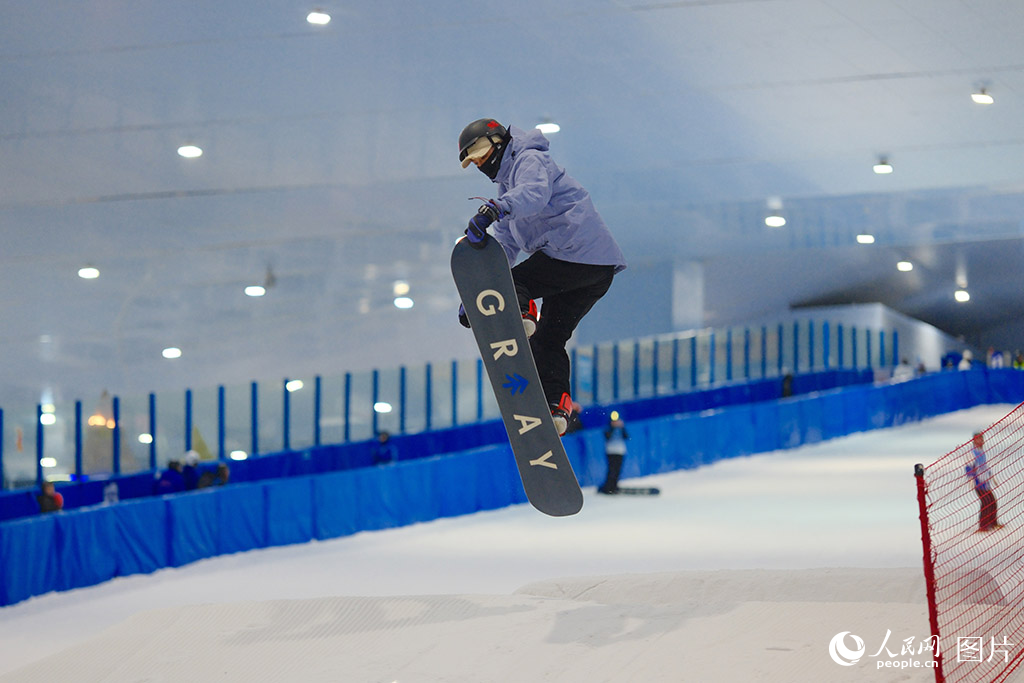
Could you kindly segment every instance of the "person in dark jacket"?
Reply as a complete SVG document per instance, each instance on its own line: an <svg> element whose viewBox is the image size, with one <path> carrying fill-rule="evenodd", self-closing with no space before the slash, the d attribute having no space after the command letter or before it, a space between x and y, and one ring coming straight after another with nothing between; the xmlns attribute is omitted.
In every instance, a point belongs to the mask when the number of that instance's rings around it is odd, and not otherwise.
<svg viewBox="0 0 1024 683"><path fill-rule="evenodd" d="M156 495L160 495L179 492L185 490L185 482L182 470L182 465L180 461L176 460L172 460L168 462L168 467L161 475L156 483L155 490Z"/></svg>
<svg viewBox="0 0 1024 683"><path fill-rule="evenodd" d="M621 417L617 411L612 411L609 417L609 422L604 432L606 445L607 473L605 481L598 489L600 493L609 494L618 493L618 483L623 462L627 452L626 441L630 438Z"/></svg>
<svg viewBox="0 0 1024 683"><path fill-rule="evenodd" d="M982 432L976 432L973 436L972 460L966 467L966 476L972 480L974 490L979 499L980 504L979 523L979 531L988 531L997 529L1003 526L998 522L997 503L994 493L996 482L987 463L987 457L984 448L984 436Z"/></svg>
<svg viewBox="0 0 1024 683"><path fill-rule="evenodd" d="M62 494L56 491L53 482L48 481L44 481L41 486L41 491L36 497L41 513L45 513L54 512L62 510L64 502Z"/></svg>
<svg viewBox="0 0 1024 683"><path fill-rule="evenodd" d="M388 465L397 462L397 450L394 444L390 440L390 434L386 431L381 431L378 435L378 439L373 450L373 463L376 465Z"/></svg>
<svg viewBox="0 0 1024 683"><path fill-rule="evenodd" d="M480 119L467 125L459 137L459 158L464 169L472 163L498 186L497 199L486 199L467 226L467 240L476 245L487 243L489 226L505 252L511 267L520 307L543 389L559 434L565 434L573 408L570 394L570 363L565 347L578 324L610 287L615 274L627 268L624 255L594 205L588 192L550 158L549 142L539 130L526 131L514 126L506 127L493 119ZM538 315L535 299L544 300ZM468 327L468 319L460 313L460 322ZM515 264L521 252L528 258Z"/></svg>

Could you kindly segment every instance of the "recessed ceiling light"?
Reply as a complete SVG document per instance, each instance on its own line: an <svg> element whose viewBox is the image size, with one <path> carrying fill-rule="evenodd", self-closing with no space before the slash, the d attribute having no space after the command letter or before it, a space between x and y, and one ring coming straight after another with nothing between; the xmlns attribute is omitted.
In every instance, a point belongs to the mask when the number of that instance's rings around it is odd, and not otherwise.
<svg viewBox="0 0 1024 683"><path fill-rule="evenodd" d="M153 436L148 433L142 433L138 435L138 441L143 444L149 444L153 443Z"/></svg>
<svg viewBox="0 0 1024 683"><path fill-rule="evenodd" d="M961 303L966 302L970 300L970 294L965 290L961 289L954 292L954 297L956 301Z"/></svg>
<svg viewBox="0 0 1024 683"><path fill-rule="evenodd" d="M177 153L182 157L191 159L201 157L203 153L203 150L197 146L193 145L185 145L177 148Z"/></svg>
<svg viewBox="0 0 1024 683"><path fill-rule="evenodd" d="M414 301L408 297L402 296L394 299L394 304L397 308L404 309L411 309L414 305Z"/></svg>
<svg viewBox="0 0 1024 683"><path fill-rule="evenodd" d="M373 407L374 411L378 413L385 414L392 412L393 408L391 404L383 401L380 401L375 403Z"/></svg>
<svg viewBox="0 0 1024 683"><path fill-rule="evenodd" d="M913 270L913 264L909 261L900 261L896 264L899 271L904 272L908 272Z"/></svg>
<svg viewBox="0 0 1024 683"><path fill-rule="evenodd" d="M40 423L43 425L52 425L56 423L56 416L52 413L44 413L40 415Z"/></svg>
<svg viewBox="0 0 1024 683"><path fill-rule="evenodd" d="M100 271L94 267L89 266L78 269L78 276L83 279L95 279L99 277Z"/></svg>
<svg viewBox="0 0 1024 683"><path fill-rule="evenodd" d="M40 466L46 468L51 468L56 466L57 462L56 458L52 457L42 457L39 462Z"/></svg>
<svg viewBox="0 0 1024 683"><path fill-rule="evenodd" d="M246 460L248 456L246 451L240 450L234 450L230 452L229 457L233 460L237 461L241 461Z"/></svg>
<svg viewBox="0 0 1024 683"><path fill-rule="evenodd" d="M296 379L288 381L285 385L285 389L289 392L295 392L301 390L304 386L304 381Z"/></svg>
<svg viewBox="0 0 1024 683"><path fill-rule="evenodd" d="M560 126L553 122L545 122L535 126L535 128L544 134L549 134L556 133L560 131Z"/></svg>
<svg viewBox="0 0 1024 683"><path fill-rule="evenodd" d="M327 25L331 20L331 16L322 10L318 9L309 13L306 18L307 22L314 25Z"/></svg>
<svg viewBox="0 0 1024 683"><path fill-rule="evenodd" d="M892 166L885 157L881 157L878 163L873 166L873 171L877 174L890 174L894 171Z"/></svg>
<svg viewBox="0 0 1024 683"><path fill-rule="evenodd" d="M976 104L985 105L989 105L994 103L994 99L986 90L986 88L981 88L979 92L972 93L971 98Z"/></svg>
<svg viewBox="0 0 1024 683"><path fill-rule="evenodd" d="M407 282L402 280L394 281L393 288L393 293L396 297L403 296L407 295L410 291L410 287Z"/></svg>
<svg viewBox="0 0 1024 683"><path fill-rule="evenodd" d="M247 296L254 297L261 297L265 295L266 291L265 287L258 285L253 285L245 287L244 292Z"/></svg>
<svg viewBox="0 0 1024 683"><path fill-rule="evenodd" d="M856 241L861 244L873 244L875 241L875 237L870 234L858 234L856 237Z"/></svg>
<svg viewBox="0 0 1024 683"><path fill-rule="evenodd" d="M169 347L162 350L162 356L167 359L173 359L180 358L182 354L181 349L176 347Z"/></svg>
<svg viewBox="0 0 1024 683"><path fill-rule="evenodd" d="M786 225L786 219L782 216L777 214L773 214L765 217L765 225L769 227L776 228L782 227Z"/></svg>

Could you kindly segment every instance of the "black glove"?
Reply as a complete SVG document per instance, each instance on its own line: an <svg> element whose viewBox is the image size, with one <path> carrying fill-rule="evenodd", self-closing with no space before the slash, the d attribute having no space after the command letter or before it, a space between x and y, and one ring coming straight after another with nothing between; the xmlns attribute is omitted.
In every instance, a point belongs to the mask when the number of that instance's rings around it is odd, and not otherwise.
<svg viewBox="0 0 1024 683"><path fill-rule="evenodd" d="M481 248L485 245L488 238L487 227L495 220L489 215L483 211L483 206L480 211L470 219L466 233L472 247Z"/></svg>
<svg viewBox="0 0 1024 683"><path fill-rule="evenodd" d="M467 328L470 328L470 323L463 304L460 304L458 315L458 319L461 325Z"/></svg>

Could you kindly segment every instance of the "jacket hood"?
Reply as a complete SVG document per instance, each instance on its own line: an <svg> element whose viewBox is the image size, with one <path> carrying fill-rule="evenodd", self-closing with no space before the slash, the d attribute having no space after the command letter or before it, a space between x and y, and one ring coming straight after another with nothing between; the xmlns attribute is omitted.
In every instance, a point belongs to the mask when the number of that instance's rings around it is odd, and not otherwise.
<svg viewBox="0 0 1024 683"><path fill-rule="evenodd" d="M533 128L529 132L514 126L508 128L513 140L512 149L517 152L528 149L534 149L547 152L550 146L549 140L543 134L540 130Z"/></svg>

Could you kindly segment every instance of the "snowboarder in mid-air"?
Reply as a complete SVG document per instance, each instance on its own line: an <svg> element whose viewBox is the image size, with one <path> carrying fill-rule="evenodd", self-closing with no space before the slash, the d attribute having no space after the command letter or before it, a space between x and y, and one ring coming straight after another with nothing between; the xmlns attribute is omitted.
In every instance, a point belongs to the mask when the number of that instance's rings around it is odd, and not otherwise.
<svg viewBox="0 0 1024 683"><path fill-rule="evenodd" d="M488 238L488 227L505 252L510 265L519 305L541 381L559 436L565 433L572 407L569 360L565 347L581 319L608 290L615 274L626 268L624 255L593 205L589 193L548 155L549 141L536 129L529 132L485 118L469 123L459 137L459 158L464 169L473 163L499 187L496 199L487 199L471 219L466 234L471 243L484 243ZM460 309L459 322L468 327L468 319ZM530 256L513 266L521 252ZM538 316L535 299L543 300Z"/></svg>

